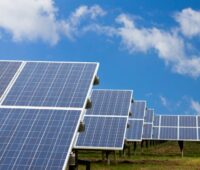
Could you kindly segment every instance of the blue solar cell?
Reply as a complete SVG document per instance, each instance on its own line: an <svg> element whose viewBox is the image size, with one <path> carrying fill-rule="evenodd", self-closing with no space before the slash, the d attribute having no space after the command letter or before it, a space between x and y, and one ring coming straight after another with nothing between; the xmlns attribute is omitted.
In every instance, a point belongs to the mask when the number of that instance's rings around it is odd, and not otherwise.
<svg viewBox="0 0 200 170"><path fill-rule="evenodd" d="M145 112L146 108L146 101L133 101L135 102L131 104L131 112L132 114L130 118L143 119L144 117Z"/></svg>
<svg viewBox="0 0 200 170"><path fill-rule="evenodd" d="M89 115L119 115L123 116L123 115L127 116L128 114L132 96L132 91L114 90L93 90L92 93L91 98L93 107L92 108L87 110L86 114Z"/></svg>
<svg viewBox="0 0 200 170"><path fill-rule="evenodd" d="M178 116L171 116L167 115L169 116L162 115L161 118L161 126L169 126L169 127L173 126L177 127L178 125Z"/></svg>
<svg viewBox="0 0 200 170"><path fill-rule="evenodd" d="M160 130L160 138L158 139L165 140L177 140L178 138L177 127L174 128L170 127L165 128L167 127L161 127Z"/></svg>
<svg viewBox="0 0 200 170"><path fill-rule="evenodd" d="M181 115L183 116L179 116L179 126L182 127L195 127L197 126L196 122L197 124L196 120L196 116L191 116L193 115L189 116L187 116Z"/></svg>
<svg viewBox="0 0 200 170"><path fill-rule="evenodd" d="M179 128L179 139L182 140L197 140L197 128Z"/></svg>
<svg viewBox="0 0 200 170"><path fill-rule="evenodd" d="M127 130L126 135L127 141L140 141L142 140L143 124L144 121L142 120L129 120L129 128Z"/></svg>
<svg viewBox="0 0 200 170"><path fill-rule="evenodd" d="M152 138L153 139L158 139L159 137L158 138L159 132L159 127L153 127Z"/></svg>
<svg viewBox="0 0 200 170"><path fill-rule="evenodd" d="M61 169L64 165L65 160L68 159L72 140L74 137L80 115L80 111L49 110L29 109L2 109L1 107L0 112L1 121L0 128L0 161L0 168L5 170L10 169Z"/></svg>
<svg viewBox="0 0 200 170"><path fill-rule="evenodd" d="M152 109L147 109L145 113L144 122L152 123L153 121L154 114L154 110Z"/></svg>
<svg viewBox="0 0 200 170"><path fill-rule="evenodd" d="M36 62L28 62L25 66L12 88L5 99L3 105L29 106L41 106L64 107L77 107L82 108L85 102L85 100L89 90L89 88L92 82L98 66L96 63L58 63Z"/></svg>
<svg viewBox="0 0 200 170"><path fill-rule="evenodd" d="M90 148L105 149L112 148L117 149L115 148L121 149L123 148L124 140L125 129L126 129L127 118L114 117L110 117L90 116L86 116L84 117L85 127L85 131L80 133L75 147L78 148Z"/></svg>
<svg viewBox="0 0 200 170"><path fill-rule="evenodd" d="M200 116L196 117L198 118L198 126L200 129Z"/></svg>
<svg viewBox="0 0 200 170"><path fill-rule="evenodd" d="M21 64L21 62L14 62L0 61L0 97L2 96L7 87L17 71Z"/></svg>
<svg viewBox="0 0 200 170"><path fill-rule="evenodd" d="M152 124L144 124L143 129L143 134L142 138L145 139L152 139L152 127L153 129Z"/></svg>
<svg viewBox="0 0 200 170"><path fill-rule="evenodd" d="M160 116L158 115L154 115L154 119L153 124L155 126L159 126Z"/></svg>

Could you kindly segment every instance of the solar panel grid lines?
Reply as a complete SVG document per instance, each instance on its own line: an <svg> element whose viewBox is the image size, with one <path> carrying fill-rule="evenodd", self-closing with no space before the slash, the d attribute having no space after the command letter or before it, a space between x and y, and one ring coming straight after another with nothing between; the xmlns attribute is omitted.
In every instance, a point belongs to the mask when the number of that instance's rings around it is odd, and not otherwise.
<svg viewBox="0 0 200 170"><path fill-rule="evenodd" d="M24 63L22 62L12 62L4 61L0 61L0 105L1 105L3 100L8 92L12 86L12 85L16 79L17 77L17 76L23 67Z"/></svg>
<svg viewBox="0 0 200 170"><path fill-rule="evenodd" d="M146 109L146 101L142 100L135 100L133 101L135 102L131 103L131 116L129 116L129 128L127 128L126 136L126 140L131 142L136 141L141 141L142 139L143 130L144 118L145 113Z"/></svg>
<svg viewBox="0 0 200 170"><path fill-rule="evenodd" d="M143 128L144 120L142 119L130 119L128 120L129 126L129 127L126 132L126 141L140 141L142 140Z"/></svg>
<svg viewBox="0 0 200 170"><path fill-rule="evenodd" d="M131 114L130 118L137 118L144 119L145 112L146 106L146 101L142 100L136 100L132 103L131 108L132 116Z"/></svg>
<svg viewBox="0 0 200 170"><path fill-rule="evenodd" d="M47 106L70 107L79 107L81 108L86 105L85 96L89 97L89 92L92 88L93 82L97 72L99 64L97 63L73 63L74 64L67 63L63 63L39 62L27 62L26 65L20 75L3 102L3 105L31 106Z"/></svg>
<svg viewBox="0 0 200 170"><path fill-rule="evenodd" d="M70 152L71 152L78 128L87 102L86 98L88 98L100 63L83 63L75 62L71 63L67 62L38 62L40 61L29 62L21 61L20 66L14 75L11 82L10 82L3 99L0 108L0 137L1 135L0 147L3 152L0 153L1 162L0 165L0 169L10 169L14 168L19 169L30 169L34 168L39 169L65 169L68 162ZM69 97L73 98L72 102L80 101L81 105L65 106L54 104L56 105L47 105L43 104L48 100L48 97L54 84L53 82L57 82L56 87L60 85L61 77L68 74L72 74L71 78L61 82L62 85L66 86L66 81L71 82L71 87L73 87L75 92ZM38 105L33 104L32 100L37 92L37 88L44 82L46 89L41 89L38 93L45 99ZM12 90L17 93L16 95L17 101L16 103L7 105L4 103L7 99ZM46 116L46 123L38 124L36 120L41 121L39 118L46 112L50 112ZM29 104L18 104L19 95L25 92L24 101ZM67 72L70 70L63 67L74 68L73 72ZM64 68L61 74L57 77L58 73L63 69L60 68ZM23 86L14 87L18 83ZM46 90L47 97L42 93ZM36 72L35 77L30 74ZM31 85L28 87L24 87L25 84ZM14 61L8 61L11 63L18 63ZM24 76L21 80L20 78L23 73ZM59 93L65 93L61 89ZM33 139L33 137L41 137L37 139ZM51 149L48 148L51 141ZM28 93L31 97L26 98ZM70 89L66 89L70 93ZM32 90L31 96L30 94L30 90ZM48 116L52 116L53 120ZM55 114L50 114L51 111ZM48 76L44 76L48 73ZM70 94L64 94L68 96ZM33 136L29 138L32 134Z"/></svg>
<svg viewBox="0 0 200 170"><path fill-rule="evenodd" d="M154 113L154 109L148 108L147 108L145 112L144 122L147 123L153 123Z"/></svg>
<svg viewBox="0 0 200 170"><path fill-rule="evenodd" d="M92 89L91 100L93 105L95 105L95 107L93 107L86 112L86 115L94 115L92 114L101 115L127 115L127 109L130 110L130 104L132 96L132 90L121 90L103 89L94 89L93 91Z"/></svg>
<svg viewBox="0 0 200 170"><path fill-rule="evenodd" d="M0 169L31 169L29 168L46 169L61 169L65 167L69 157L69 153L72 147L72 142L75 137L75 132L78 128L78 123L80 120L80 111L45 110L35 109L2 109L1 107L0 112L1 118L7 116L7 119L5 119L3 124L0 129L0 133L1 139L0 143L1 151L3 147L3 151L0 156L1 160ZM4 136L6 132L7 136Z"/></svg>
<svg viewBox="0 0 200 170"><path fill-rule="evenodd" d="M152 138L153 133L153 129L154 113L154 109L148 108L147 110L146 108L144 120L143 132L142 139L149 140L153 139Z"/></svg>
<svg viewBox="0 0 200 170"><path fill-rule="evenodd" d="M155 135L152 135L152 138L156 140L172 140L176 141L180 140L187 141L198 141L199 139L199 133L198 124L199 124L197 115L159 115L160 119L160 123L159 126L155 125L155 121L154 123L153 130L155 133ZM157 131L160 131L158 132L159 134L157 139L156 135ZM157 119L157 115L155 115L155 120Z"/></svg>
<svg viewBox="0 0 200 170"><path fill-rule="evenodd" d="M87 149L108 150L122 150L123 148L126 131L127 126L131 100L132 96L132 90L121 90L99 89L94 89L91 94L92 108L87 110L84 116L85 127L85 131L80 133L77 137L74 148L79 149Z"/></svg>
<svg viewBox="0 0 200 170"><path fill-rule="evenodd" d="M114 116L109 117L103 116L105 117L97 116L87 116L85 117L84 118L85 125L86 127L85 132L81 132L78 137L75 145L74 148L79 149L87 149L108 150L122 150L123 148L123 136L125 132L124 131L126 127L126 120L128 120L124 117L112 117ZM89 127L93 127L92 129Z"/></svg>

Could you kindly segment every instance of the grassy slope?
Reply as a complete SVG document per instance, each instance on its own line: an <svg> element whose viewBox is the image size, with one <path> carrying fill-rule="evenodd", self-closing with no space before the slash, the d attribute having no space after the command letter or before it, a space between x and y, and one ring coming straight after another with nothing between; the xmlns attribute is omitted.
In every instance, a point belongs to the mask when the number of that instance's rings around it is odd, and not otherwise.
<svg viewBox="0 0 200 170"><path fill-rule="evenodd" d="M182 170L192 170L192 169L196 170L200 169L200 143L196 142L184 142L184 157L182 158L180 154L179 146L178 146L177 142L168 142L157 145L148 147L149 148L143 148L142 152L139 146L139 144L135 153L132 152L131 157L126 156L120 157L119 157L117 152L117 163L116 165L113 161L112 163L113 158L112 154L110 157L111 161L111 165L105 165L107 164L101 162L101 152L82 152L79 154L79 158L82 159L87 159L92 160L91 169L98 170L133 170L131 169L138 170L136 169L145 170L175 170L173 169ZM81 166L80 165L79 169L82 170L85 168Z"/></svg>

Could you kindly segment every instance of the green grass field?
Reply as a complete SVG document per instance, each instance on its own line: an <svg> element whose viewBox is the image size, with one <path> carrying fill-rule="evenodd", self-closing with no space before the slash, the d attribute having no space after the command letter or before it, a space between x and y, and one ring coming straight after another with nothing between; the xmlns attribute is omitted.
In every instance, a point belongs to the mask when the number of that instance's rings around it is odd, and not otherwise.
<svg viewBox="0 0 200 170"><path fill-rule="evenodd" d="M114 154L111 154L109 158L111 159L110 165L102 161L101 152L99 151L79 151L79 159L91 160L91 169L94 170L200 170L200 142L184 142L184 157L181 157L180 149L177 142L165 142L165 143L154 145L147 148L144 146L142 150L141 149L139 143L135 152L133 152L133 148L131 148L131 154L130 158L127 154L124 156L119 157L119 152L116 152L117 162L114 161ZM86 168L83 166L79 166L79 170L83 170Z"/></svg>

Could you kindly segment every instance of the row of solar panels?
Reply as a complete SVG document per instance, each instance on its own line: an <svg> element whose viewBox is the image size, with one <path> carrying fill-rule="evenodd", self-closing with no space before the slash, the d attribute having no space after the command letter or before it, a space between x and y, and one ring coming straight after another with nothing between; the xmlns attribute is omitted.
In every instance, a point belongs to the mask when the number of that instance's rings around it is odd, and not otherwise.
<svg viewBox="0 0 200 170"><path fill-rule="evenodd" d="M58 62L35 62L13 61L0 61L0 169L66 169L70 153L72 149L82 116L85 110L88 96L89 97L97 72L99 64L95 63Z"/></svg>
<svg viewBox="0 0 200 170"><path fill-rule="evenodd" d="M72 148L79 149L92 149L119 150L123 149L125 140L130 141L140 141L144 139L161 139L163 133L167 139L171 130L168 126L168 131L162 129L166 126L161 126L163 121L161 116L155 117L153 109L146 109L146 101L136 101L132 102L132 90L92 90L92 88L98 68L98 63L55 62L0 61L0 157L0 169L65 169L67 165L70 153ZM171 128L177 128L177 139L182 139L178 136L181 134L180 117L178 116L178 123ZM85 124L85 132L78 133L79 123L83 120ZM92 108L86 110L85 107L90 96L92 103ZM198 138L198 127L197 130L197 140ZM129 128L126 127L129 123Z"/></svg>

